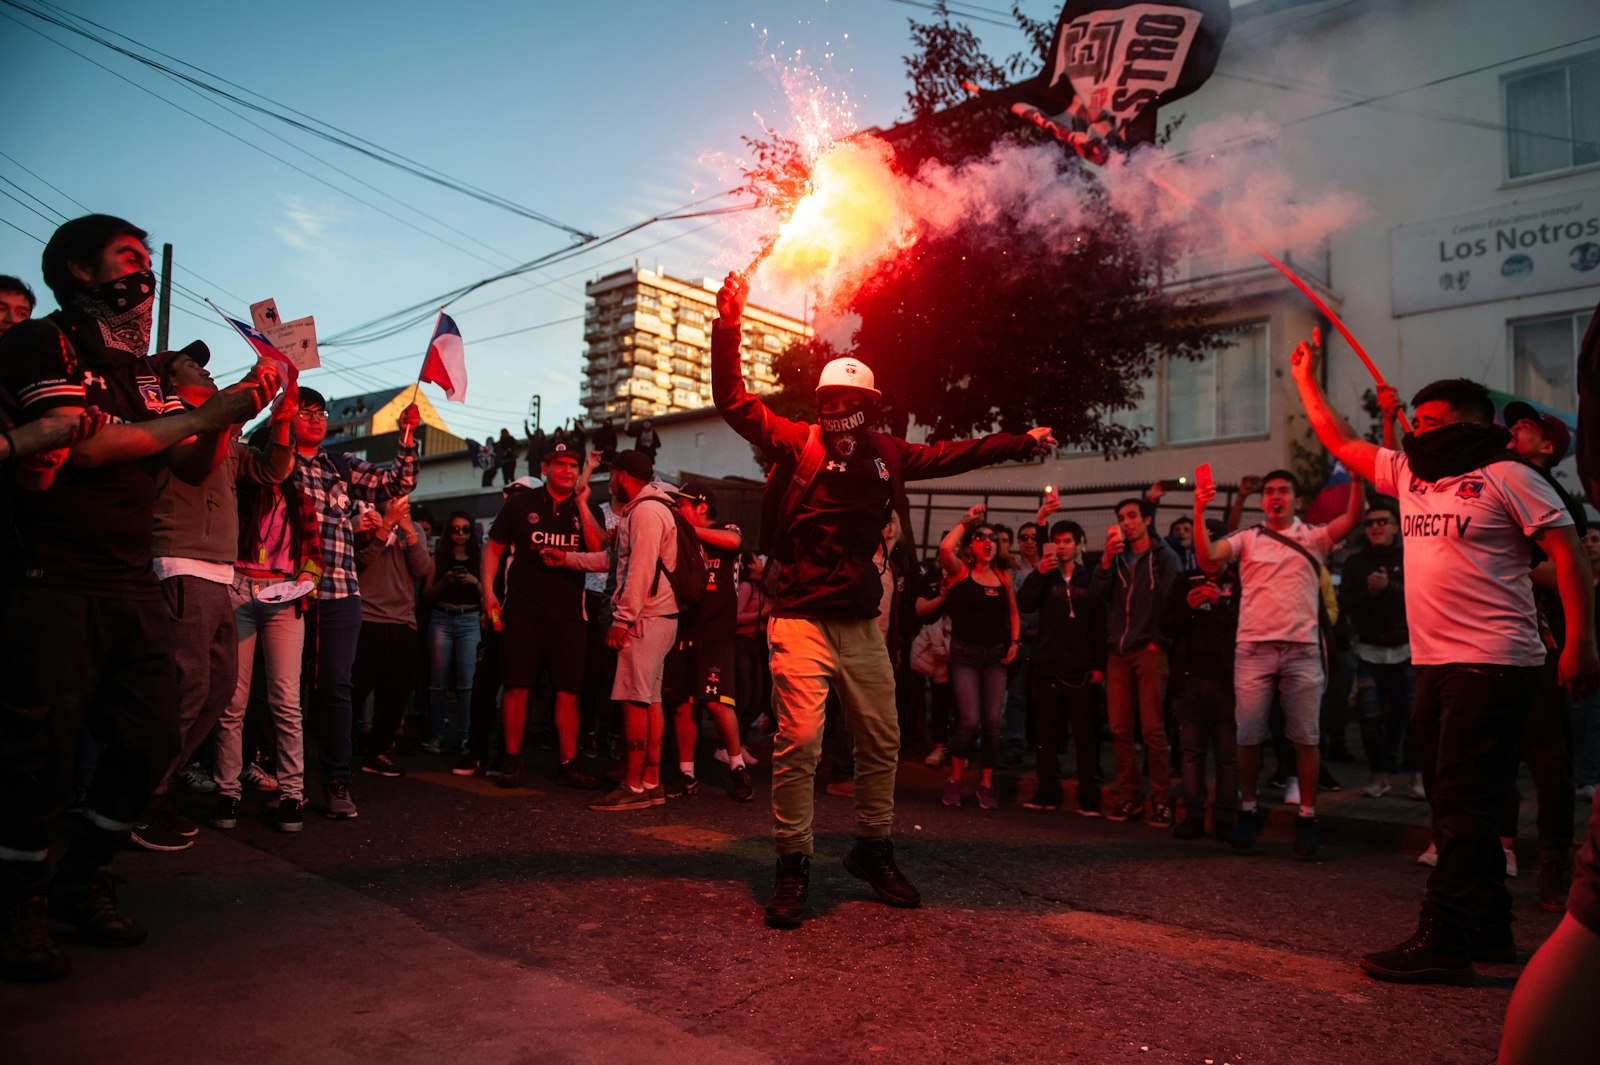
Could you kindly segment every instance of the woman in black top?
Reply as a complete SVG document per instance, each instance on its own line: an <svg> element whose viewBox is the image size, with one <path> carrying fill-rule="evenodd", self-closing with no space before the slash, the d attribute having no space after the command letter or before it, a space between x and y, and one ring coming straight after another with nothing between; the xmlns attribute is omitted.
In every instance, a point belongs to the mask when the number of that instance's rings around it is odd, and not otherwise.
<svg viewBox="0 0 1600 1065"><path fill-rule="evenodd" d="M446 744L447 693L452 686L457 694L459 739L464 749L468 740L473 679L480 632L480 582L478 578L480 549L475 520L463 510L452 513L438 542L425 596L431 611L429 627L431 712L431 740L423 748L437 754Z"/></svg>
<svg viewBox="0 0 1600 1065"><path fill-rule="evenodd" d="M991 778L999 745L1007 678L1007 666L1017 657L1020 621L1010 573L1010 561L993 528L985 520L986 508L981 505L971 508L963 519L940 543L940 563L951 580L943 608L952 621L949 666L958 715L948 779L943 796L944 805L961 805L961 771L970 754L972 736L981 728L980 779L976 792L980 807L989 811L999 806Z"/></svg>

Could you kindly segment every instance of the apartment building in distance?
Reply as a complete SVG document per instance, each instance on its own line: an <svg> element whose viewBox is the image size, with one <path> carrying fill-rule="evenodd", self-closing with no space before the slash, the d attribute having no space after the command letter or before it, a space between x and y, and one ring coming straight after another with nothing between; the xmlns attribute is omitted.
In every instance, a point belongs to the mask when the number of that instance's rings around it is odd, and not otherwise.
<svg viewBox="0 0 1600 1065"><path fill-rule="evenodd" d="M578 396L588 425L610 419L616 423L709 407L712 403L710 371L710 333L715 317L715 280L687 281L636 266L609 274L586 285L587 304L585 321L586 371ZM776 384L771 359L794 341L812 335L804 321L751 304L744 310L742 351L746 384L757 393L772 391Z"/></svg>

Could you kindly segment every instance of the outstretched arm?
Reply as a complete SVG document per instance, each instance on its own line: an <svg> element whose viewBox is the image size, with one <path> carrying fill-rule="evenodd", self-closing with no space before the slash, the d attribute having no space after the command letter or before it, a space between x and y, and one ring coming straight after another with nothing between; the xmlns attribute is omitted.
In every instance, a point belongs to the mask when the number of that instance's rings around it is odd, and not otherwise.
<svg viewBox="0 0 1600 1065"><path fill-rule="evenodd" d="M1314 335L1312 343L1300 342L1291 356L1291 372L1313 430L1326 448L1350 470L1368 481L1374 480L1378 447L1356 436L1344 418L1331 409L1315 375L1316 347L1320 342L1320 335Z"/></svg>
<svg viewBox="0 0 1600 1065"><path fill-rule="evenodd" d="M1349 498L1345 512L1328 523L1327 532L1335 544L1343 541L1351 534L1361 519L1365 504L1365 496L1361 480L1353 476Z"/></svg>
<svg viewBox="0 0 1600 1065"><path fill-rule="evenodd" d="M741 319L749 289L747 280L736 272L730 272L717 295L718 318L712 330L712 378L714 404L732 429L752 443L766 450L785 450L797 456L808 438L805 424L778 416L744 386L739 356Z"/></svg>

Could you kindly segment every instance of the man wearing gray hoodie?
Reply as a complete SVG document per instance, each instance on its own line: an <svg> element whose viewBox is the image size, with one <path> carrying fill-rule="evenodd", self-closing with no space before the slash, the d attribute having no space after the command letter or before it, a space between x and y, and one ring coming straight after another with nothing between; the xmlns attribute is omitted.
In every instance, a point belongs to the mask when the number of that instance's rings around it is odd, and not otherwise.
<svg viewBox="0 0 1600 1065"><path fill-rule="evenodd" d="M1107 705L1117 770L1106 818L1121 822L1147 818L1152 828L1172 827L1171 774L1163 707L1168 673L1166 642L1160 631L1160 612L1179 568L1174 551L1151 531L1156 507L1145 499L1128 498L1116 505L1117 524L1108 528L1105 548L1091 581L1091 596L1105 604L1108 651L1106 663ZM1150 790L1147 806L1142 790L1135 740L1142 732Z"/></svg>

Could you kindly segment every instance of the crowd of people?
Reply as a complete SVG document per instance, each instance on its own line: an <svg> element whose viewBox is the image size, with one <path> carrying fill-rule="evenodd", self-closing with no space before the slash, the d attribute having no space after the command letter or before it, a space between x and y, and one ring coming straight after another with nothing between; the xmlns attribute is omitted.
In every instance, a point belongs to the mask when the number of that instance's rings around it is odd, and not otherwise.
<svg viewBox="0 0 1600 1065"><path fill-rule="evenodd" d="M922 902L892 847L896 776L908 756L945 770L943 804L997 810L1007 749L1033 751L1019 803L1256 849L1269 800L1294 808L1293 854L1319 853L1317 802L1356 708L1372 799L1396 792L1431 804L1433 865L1416 934L1360 963L1380 980L1470 983L1473 961L1515 958L1509 899L1517 763L1525 759L1539 795L1540 904L1600 928L1591 865L1573 886L1574 801L1593 797L1600 760L1593 611L1600 536L1550 473L1572 444L1560 420L1513 404L1499 426L1489 393L1471 381L1441 380L1417 392L1400 449L1359 439L1322 397L1311 343L1294 351L1293 376L1318 437L1358 480L1331 521L1303 522L1304 485L1287 469L1241 478L1221 519L1208 466L1196 471L1193 510L1160 524L1161 485L1109 508L1100 548L1049 487L1034 519L1012 532L975 506L943 533L931 564L920 564L904 484L1051 452L1051 429L919 445L871 429L878 397L869 367L844 357L821 371L815 424L782 418L743 386L738 350L747 282L731 274L719 293L712 368L717 409L773 462L757 545L719 515L711 487L658 480L651 447L539 433L535 477L509 478L487 534L463 511L440 523L409 499L416 480L415 406L403 412L397 458L384 466L326 447L327 401L312 388L284 389L269 358L227 388L212 380L203 343L147 356L154 288L143 230L97 214L63 224L44 250L44 274L62 309L37 319L26 285L0 277L0 457L6 462L4 693L0 695L0 880L6 976L43 980L69 971L47 922L70 921L91 944L135 945L146 931L118 907L109 865L126 841L156 852L191 848L201 830L171 799L176 789L210 793L210 827L236 828L252 788L272 829L303 830L313 757L316 811L336 822L358 817L351 771L396 778L401 737L509 790L524 784L531 708L548 707L557 785L590 792L593 811L636 812L705 794L713 774L734 802L753 801L754 737L770 735L776 873L765 922L792 929L807 916L817 771L827 754L830 793L853 799L857 835L843 866L895 907ZM52 865L52 834L70 803L70 842ZM1380 397L1389 442L1404 405L1387 389ZM700 772L703 722L718 771ZM1245 501L1259 494L1262 521L1244 526ZM268 411L247 441L240 427ZM1102 737L1115 763L1103 777Z"/></svg>
<svg viewBox="0 0 1600 1065"><path fill-rule="evenodd" d="M609 418L586 428L581 419L574 417L569 424L559 424L549 433L524 419L522 439L512 434L509 428L502 428L498 437L486 437L482 443L468 440L468 450L473 464L482 471L482 487L492 487L497 471L503 485L508 486L518 477L519 457L525 465L527 477L538 477L546 451L563 446L581 452L593 449L607 465L615 458L620 446L619 429ZM625 423L621 432L635 437L633 450L641 451L654 461L662 444L651 418Z"/></svg>

